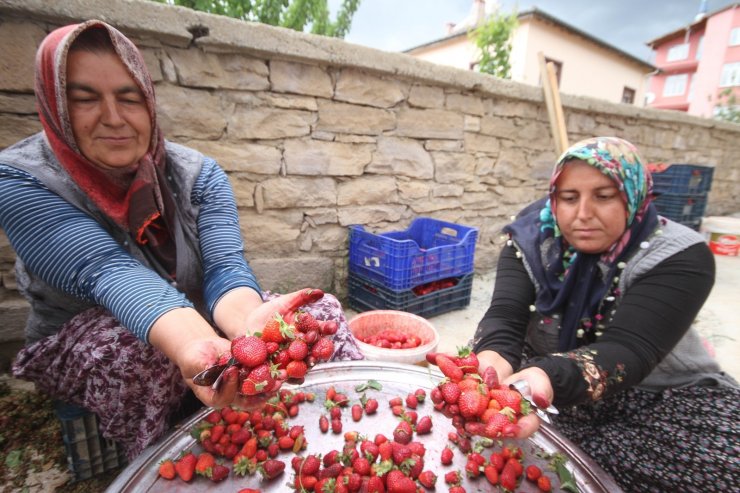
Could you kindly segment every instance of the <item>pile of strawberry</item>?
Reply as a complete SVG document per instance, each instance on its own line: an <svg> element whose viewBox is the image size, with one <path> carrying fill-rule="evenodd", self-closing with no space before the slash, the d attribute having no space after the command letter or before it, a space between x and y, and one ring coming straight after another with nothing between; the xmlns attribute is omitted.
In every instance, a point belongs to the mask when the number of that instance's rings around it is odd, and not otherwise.
<svg viewBox="0 0 740 493"><path fill-rule="evenodd" d="M430 396L436 409L452 420L452 424L461 436L481 436L491 439L516 436L519 430L517 420L530 412L529 401L523 400L519 392L499 384L495 369L488 367L481 376L478 371L478 360L476 355L467 348L462 348L457 355L449 355L438 353L428 353L427 360L431 363L437 365L445 376L431 392Z"/></svg>
<svg viewBox="0 0 740 493"><path fill-rule="evenodd" d="M421 344L421 340L418 336L406 333L394 328L388 328L366 337L360 337L359 340L365 343L378 347L392 349L408 349L417 347Z"/></svg>
<svg viewBox="0 0 740 493"><path fill-rule="evenodd" d="M307 447L303 426L287 424L287 420L298 415L300 404L314 401L315 394L282 390L277 395L268 400L262 408L250 412L232 407L212 411L191 429L191 434L204 450L196 455L192 450L184 450L178 458L161 461L158 475L168 480L177 477L187 483L199 475L216 482L226 479L231 471L239 477L259 473L266 482L281 475L287 465L276 457L281 453L298 453Z"/></svg>
<svg viewBox="0 0 740 493"><path fill-rule="evenodd" d="M224 370L228 372L239 372L239 393L250 396L277 390L286 379L302 380L309 369L318 362L329 361L334 351L334 344L332 338L338 327L335 321L318 321L310 313L299 311L293 317L293 323L289 324L278 314L268 321L261 331L252 335L240 336L232 340L231 352L222 356L218 363L227 364L232 358L237 363Z"/></svg>

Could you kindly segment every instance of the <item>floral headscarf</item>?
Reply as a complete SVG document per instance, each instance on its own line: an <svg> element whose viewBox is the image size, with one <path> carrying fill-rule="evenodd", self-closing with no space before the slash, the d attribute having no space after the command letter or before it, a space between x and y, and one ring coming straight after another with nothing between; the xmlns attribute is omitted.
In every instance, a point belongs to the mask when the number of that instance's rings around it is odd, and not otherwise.
<svg viewBox="0 0 740 493"><path fill-rule="evenodd" d="M559 344L559 351L565 351L578 347L577 333L584 327L591 327L599 316L598 310L611 284L618 265L654 231L657 225L657 214L651 201L652 179L634 146L625 140L614 137L596 137L578 142L565 151L557 161L550 182L549 197L540 200L524 209L513 223L504 228L523 256L537 284L535 309L543 315L562 314ZM628 213L625 232L605 252L598 254L585 254L577 251L567 243L561 233L554 213L556 200L556 183L565 165L572 160L581 160L608 176L618 187Z"/></svg>
<svg viewBox="0 0 740 493"><path fill-rule="evenodd" d="M43 40L36 54L35 91L39 116L48 142L55 156L76 184L104 214L120 227L128 231L139 244L148 246L169 272L174 272L174 248L170 233L172 210L172 198L163 178L165 165L164 140L156 122L154 88L142 56L136 46L118 30L100 20L91 20L83 23L64 26L53 31ZM141 90L147 103L152 131L148 152L129 171L134 175L129 185L123 186L119 180L94 165L80 151L74 137L68 111L66 87L67 79L67 56L74 41L84 32L93 29L105 29L115 52Z"/></svg>

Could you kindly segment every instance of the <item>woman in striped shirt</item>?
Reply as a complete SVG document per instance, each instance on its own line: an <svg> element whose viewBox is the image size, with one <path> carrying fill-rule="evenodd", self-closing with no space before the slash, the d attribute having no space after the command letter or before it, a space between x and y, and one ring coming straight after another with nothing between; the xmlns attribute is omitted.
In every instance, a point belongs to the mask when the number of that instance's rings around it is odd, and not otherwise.
<svg viewBox="0 0 740 493"><path fill-rule="evenodd" d="M193 385L192 377L230 349L230 340L248 330L259 330L276 311L285 313L317 299L303 291L263 301L258 283L243 256L243 246L234 196L224 171L212 160L193 150L165 141L157 125L153 85L138 49L123 34L101 21L91 21L54 30L41 44L36 59L36 97L43 130L0 153L0 223L18 255L17 270L19 288L32 304L27 327L27 347L18 354L13 370L17 376L35 381L38 387L57 399L83 407L98 414L103 435L121 444L130 460L166 431L170 417L178 410L189 388L206 405L223 406L235 398L237 381L226 382L219 391ZM332 317L340 323L340 336L346 324L336 299L328 297L309 306L325 318ZM359 357L348 338L344 359Z"/></svg>

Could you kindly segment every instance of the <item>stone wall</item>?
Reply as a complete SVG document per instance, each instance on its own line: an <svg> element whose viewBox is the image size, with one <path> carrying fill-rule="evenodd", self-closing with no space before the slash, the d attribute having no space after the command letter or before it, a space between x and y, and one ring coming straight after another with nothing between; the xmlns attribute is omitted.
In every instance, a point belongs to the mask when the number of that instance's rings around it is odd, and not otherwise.
<svg viewBox="0 0 740 493"><path fill-rule="evenodd" d="M107 0L69 0L61 3L38 0L0 0L0 149L40 130L33 99L33 61L36 48L47 32L63 24L93 18L105 19L131 37L143 51L156 84L160 123L167 138L193 147L217 159L230 175L237 196L248 257L265 288L284 291L306 286L322 287L343 296L346 291L348 225L362 224L374 231L403 230L415 216L429 216L480 228L476 257L476 270L493 268L500 243L499 230L519 208L543 193L555 155L541 89L429 63L400 54L383 52L331 39L145 1ZM681 113L650 110L589 99L562 96L570 142L596 135L618 135L635 143L649 161L706 164L716 168L707 214L719 215L740 210L740 126L694 118ZM2 331L16 333L26 310L14 289L12 266L14 255L5 235L0 232L0 314L3 318L0 341L9 338Z"/></svg>

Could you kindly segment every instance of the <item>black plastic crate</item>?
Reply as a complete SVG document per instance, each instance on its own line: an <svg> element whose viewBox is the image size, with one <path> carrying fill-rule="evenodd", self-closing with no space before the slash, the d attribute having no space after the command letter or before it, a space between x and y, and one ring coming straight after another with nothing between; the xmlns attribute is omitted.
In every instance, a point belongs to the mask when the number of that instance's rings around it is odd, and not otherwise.
<svg viewBox="0 0 740 493"><path fill-rule="evenodd" d="M713 167L688 164L673 164L666 167L662 164L651 164L650 167L654 185L653 187L655 194L706 194L710 191L712 182L714 169Z"/></svg>
<svg viewBox="0 0 740 493"><path fill-rule="evenodd" d="M105 472L121 468L127 461L122 449L114 441L104 438L99 430L99 421L97 415L77 406L59 401L55 401L54 408L61 425L63 441L66 449L69 470L73 475L75 481L84 480Z"/></svg>
<svg viewBox="0 0 740 493"><path fill-rule="evenodd" d="M477 228L462 225L426 217L421 217L413 220L406 230L375 233L367 231L361 226L355 225L350 228L349 241L349 268L350 272L375 281L392 290L405 290L421 284L450 277L463 276L474 271L474 253L478 232Z"/></svg>
<svg viewBox="0 0 740 493"><path fill-rule="evenodd" d="M473 273L459 277L449 278L455 285L424 294L416 294L423 285L410 289L397 291L389 289L379 283L356 274L350 273L348 277L349 292L348 296L349 306L359 312L371 310L395 310L404 311L425 317L431 317L463 308L469 305L471 298L473 278Z"/></svg>
<svg viewBox="0 0 740 493"><path fill-rule="evenodd" d="M667 218L690 227L693 229L698 230L707 205L707 196L703 194L661 194L654 201L657 210L659 214Z"/></svg>

